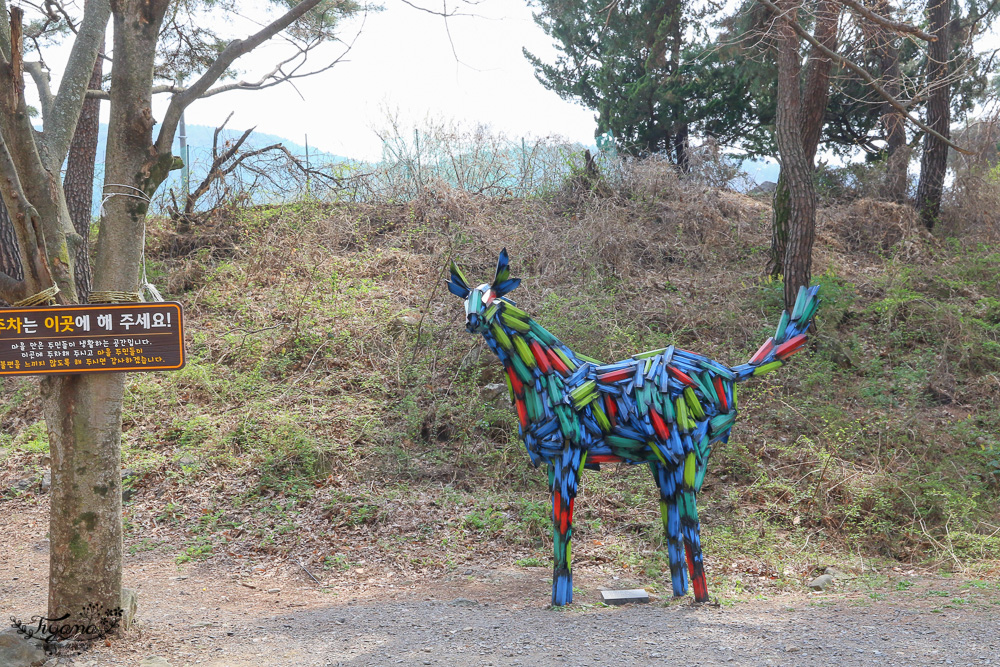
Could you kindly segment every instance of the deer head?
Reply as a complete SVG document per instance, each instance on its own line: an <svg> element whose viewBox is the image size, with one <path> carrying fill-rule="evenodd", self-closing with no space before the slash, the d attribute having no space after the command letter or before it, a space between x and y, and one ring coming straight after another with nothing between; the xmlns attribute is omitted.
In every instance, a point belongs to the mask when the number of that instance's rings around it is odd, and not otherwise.
<svg viewBox="0 0 1000 667"><path fill-rule="evenodd" d="M466 322L466 330L471 333L479 333L485 330L489 324L485 315L487 310L493 302L515 289L520 283L520 279L510 279L509 260L507 252L504 248L499 255L495 276L491 284L484 284L472 289L458 265L453 260L450 266L450 280L446 282L450 292L465 300Z"/></svg>

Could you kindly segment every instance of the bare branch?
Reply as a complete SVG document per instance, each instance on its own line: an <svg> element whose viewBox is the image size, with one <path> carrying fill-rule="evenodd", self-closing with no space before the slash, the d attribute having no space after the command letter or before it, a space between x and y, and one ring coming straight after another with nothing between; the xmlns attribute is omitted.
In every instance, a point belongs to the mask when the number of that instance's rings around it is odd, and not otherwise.
<svg viewBox="0 0 1000 667"><path fill-rule="evenodd" d="M408 0L399 0L414 9L427 13L445 18L449 18L455 16L475 16L474 14L466 13L462 13L455 10L448 12L446 2L441 12L434 10L419 5Z"/></svg>
<svg viewBox="0 0 1000 667"><path fill-rule="evenodd" d="M924 40L930 42L936 41L937 37L909 24L894 21L886 17L877 14L864 6L856 0L838 0L838 1L870 21L891 31L899 33L911 34Z"/></svg>
<svg viewBox="0 0 1000 667"><path fill-rule="evenodd" d="M14 104L18 103L18 98L24 94L23 66L23 19L24 13L21 7L11 6L10 11L10 39L11 43L10 58L11 79Z"/></svg>
<svg viewBox="0 0 1000 667"><path fill-rule="evenodd" d="M28 72L35 84L39 96L43 117L50 114L53 98L50 86L50 78L48 70L44 68L41 61L24 62L24 70Z"/></svg>
<svg viewBox="0 0 1000 667"><path fill-rule="evenodd" d="M43 117L44 139L48 169L60 169L65 158L75 130L83 100L88 88L95 62L104 39L105 32L111 12L109 0L90 0L85 3L84 14L57 92L51 106L51 113Z"/></svg>
<svg viewBox="0 0 1000 667"><path fill-rule="evenodd" d="M65 20L69 30L75 34L78 34L78 27L73 23L72 19L66 11L65 8L61 2L46 2L46 7L50 9L50 13L46 14L51 18L57 18L54 13L57 12Z"/></svg>
<svg viewBox="0 0 1000 667"><path fill-rule="evenodd" d="M770 10L776 17L789 23L794 31L818 50L842 66L854 72L873 88L882 98L903 115L918 128L944 142L958 152L968 155L971 152L957 145L909 113L909 109L886 91L867 70L829 49L819 42L795 20L791 19L769 0L757 0L764 6Z"/></svg>
<svg viewBox="0 0 1000 667"><path fill-rule="evenodd" d="M165 154L170 151L173 140L182 111L194 101L203 95L226 71L236 60L283 30L319 4L320 0L303 0L294 7L260 31L244 40L233 40L198 80L184 91L173 96L164 117L156 143L157 152Z"/></svg>
<svg viewBox="0 0 1000 667"><path fill-rule="evenodd" d="M349 44L338 40L345 44L345 49L337 58L318 68L304 72L299 71L305 64L308 53L321 43L318 39L299 48L297 52L279 63L271 70L255 81L242 81L225 84L211 88L199 95L198 99L208 98L219 94L237 90L255 91L265 89L298 79L305 78L324 72L343 62L346 55L350 52L363 29L363 24ZM166 93L177 94L186 94L191 88L171 83L153 86L151 91L153 95ZM89 90L86 95L90 99L110 100L110 94L103 90ZM286 66L297 60L301 61L287 71Z"/></svg>
<svg viewBox="0 0 1000 667"><path fill-rule="evenodd" d="M213 136L213 162L202 182L195 188L194 192L187 194L184 209L184 215L190 215L193 211L195 204L209 189L214 181L231 172L246 156L240 158L231 165L224 168L225 163L231 160L255 128L249 128L222 154L218 154L218 136L233 115L231 112L224 122L215 129Z"/></svg>

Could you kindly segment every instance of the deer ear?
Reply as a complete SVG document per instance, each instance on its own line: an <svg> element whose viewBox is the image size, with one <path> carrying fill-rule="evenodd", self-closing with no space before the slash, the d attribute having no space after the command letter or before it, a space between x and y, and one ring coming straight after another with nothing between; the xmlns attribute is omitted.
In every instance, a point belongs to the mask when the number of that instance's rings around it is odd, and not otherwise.
<svg viewBox="0 0 1000 667"><path fill-rule="evenodd" d="M505 247L499 255L495 277L492 286L491 286L495 293L496 297L500 297L510 292L520 284L520 279L510 279L509 258Z"/></svg>
<svg viewBox="0 0 1000 667"><path fill-rule="evenodd" d="M450 280L446 284L450 292L462 299L467 298L471 290L465 277L458 265L452 260L450 267Z"/></svg>

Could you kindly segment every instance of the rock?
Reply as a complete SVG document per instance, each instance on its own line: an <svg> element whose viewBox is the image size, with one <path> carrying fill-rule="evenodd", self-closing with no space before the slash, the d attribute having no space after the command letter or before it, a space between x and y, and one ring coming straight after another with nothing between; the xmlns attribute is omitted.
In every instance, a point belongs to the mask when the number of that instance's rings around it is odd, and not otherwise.
<svg viewBox="0 0 1000 667"><path fill-rule="evenodd" d="M51 486L51 469L44 471L41 483L41 492L46 493L50 490Z"/></svg>
<svg viewBox="0 0 1000 667"><path fill-rule="evenodd" d="M183 454L175 460L179 465L184 466L188 466L193 465L197 463L197 459L193 456L189 454Z"/></svg>
<svg viewBox="0 0 1000 667"><path fill-rule="evenodd" d="M481 393L483 397L492 400L498 399L509 394L505 383L492 383L486 385L481 388Z"/></svg>
<svg viewBox="0 0 1000 667"><path fill-rule="evenodd" d="M834 567L830 566L825 568L824 574L836 578L842 578L846 576L844 572Z"/></svg>
<svg viewBox="0 0 1000 667"><path fill-rule="evenodd" d="M857 364L850 348L837 338L832 336L817 335L817 347L825 352L836 365L844 370L857 366Z"/></svg>
<svg viewBox="0 0 1000 667"><path fill-rule="evenodd" d="M138 607L138 594L136 590L123 587L121 597L121 607L123 611L120 626L124 630L130 629L134 623L136 618Z"/></svg>
<svg viewBox="0 0 1000 667"><path fill-rule="evenodd" d="M0 633L0 665L7 667L40 667L48 660L48 656L35 642L28 640L14 628L9 628Z"/></svg>
<svg viewBox="0 0 1000 667"><path fill-rule="evenodd" d="M395 318L394 322L397 327L412 327L419 326L421 318L411 314L401 314Z"/></svg>
<svg viewBox="0 0 1000 667"><path fill-rule="evenodd" d="M834 581L834 577L829 574L825 574L816 578L807 585L807 587L815 591L823 591Z"/></svg>
<svg viewBox="0 0 1000 667"><path fill-rule="evenodd" d="M18 481L14 483L12 488L19 491L25 491L29 489L34 484L33 480L25 478Z"/></svg>
<svg viewBox="0 0 1000 667"><path fill-rule="evenodd" d="M144 659L139 663L139 667L172 667L172 665L165 659L159 656L151 656Z"/></svg>
<svg viewBox="0 0 1000 667"><path fill-rule="evenodd" d="M478 601L464 598L455 598L451 603L452 606L469 607L477 606L479 604Z"/></svg>

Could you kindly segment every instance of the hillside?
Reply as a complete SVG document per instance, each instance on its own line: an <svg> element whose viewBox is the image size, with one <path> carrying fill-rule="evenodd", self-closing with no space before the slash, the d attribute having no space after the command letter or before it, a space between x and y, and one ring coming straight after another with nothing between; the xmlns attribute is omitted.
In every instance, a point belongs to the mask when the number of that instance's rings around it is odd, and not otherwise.
<svg viewBox="0 0 1000 667"><path fill-rule="evenodd" d="M247 573L279 563L299 564L335 590L379 588L410 577L437 579L477 568L540 566L538 577L549 574L551 532L545 474L529 466L495 358L464 330L462 304L442 286L447 258L457 256L471 281L488 281L502 246L510 252L518 304L578 351L608 361L674 343L732 364L744 362L772 331L781 311L781 285L760 278L768 243L769 204L743 195L681 184L668 170L638 168L621 191L601 199L567 189L548 200L484 200L444 188L400 204L343 205L303 203L257 208L219 218L180 235L164 220L148 234L153 283L186 307L188 364L181 372L131 375L126 396L123 454L127 550L134 564L164 557ZM709 590L724 599L794 589L826 566L958 572L973 576L996 572L1000 556L1000 245L973 236L934 237L919 229L907 208L864 200L822 209L813 268L823 296L815 342L787 366L740 389L740 417L728 445L715 450L700 501ZM655 488L645 467L611 466L586 475L577 503L573 562L663 593L671 588ZM33 380L4 379L0 455L1 502L12 509L42 507L47 447Z"/></svg>

